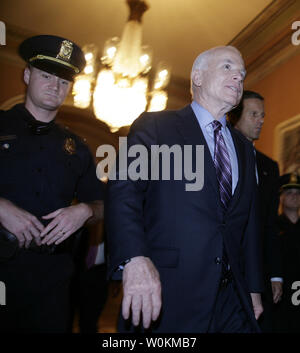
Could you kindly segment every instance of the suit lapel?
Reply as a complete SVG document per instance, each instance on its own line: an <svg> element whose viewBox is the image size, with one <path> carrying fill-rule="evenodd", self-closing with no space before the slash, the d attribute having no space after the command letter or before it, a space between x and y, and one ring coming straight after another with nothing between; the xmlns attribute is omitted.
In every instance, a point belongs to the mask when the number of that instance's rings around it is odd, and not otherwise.
<svg viewBox="0 0 300 353"><path fill-rule="evenodd" d="M258 177L258 184L260 188L264 183L265 177L266 177L268 173L264 169L263 161L262 159L259 151L255 150L256 152L256 161Z"/></svg>
<svg viewBox="0 0 300 353"><path fill-rule="evenodd" d="M204 183L208 182L212 184L216 194L215 196L219 201L219 191L215 168L209 149L196 117L190 105L189 105L181 110L177 111L178 118L176 122L176 126L178 131L182 136L186 144L191 145L204 145L204 172L205 176ZM228 124L227 125L231 134L237 155L238 167L238 181L233 195L229 205L228 210L234 208L239 199L243 185L243 181L245 177L245 148L244 143L239 136L237 131Z"/></svg>
<svg viewBox="0 0 300 353"><path fill-rule="evenodd" d="M203 134L201 128L193 111L190 105L177 112L178 120L177 118L176 126L178 131L182 136L184 140L186 145L204 145L204 187L207 182L212 183L214 189L217 194L216 196L219 200L219 194L216 173L213 161L211 157L210 151Z"/></svg>

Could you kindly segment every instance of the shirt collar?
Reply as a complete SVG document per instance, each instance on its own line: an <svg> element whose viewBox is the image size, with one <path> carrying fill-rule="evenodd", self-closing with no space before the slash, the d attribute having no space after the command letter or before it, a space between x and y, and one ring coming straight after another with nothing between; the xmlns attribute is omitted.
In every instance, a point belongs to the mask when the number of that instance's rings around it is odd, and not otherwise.
<svg viewBox="0 0 300 353"><path fill-rule="evenodd" d="M41 135L48 134L50 130L54 125L54 120L53 120L49 122L43 122L36 119L35 118L26 108L24 103L21 103L14 106L13 109L16 110L26 123L28 127L29 127L33 134L37 135Z"/></svg>
<svg viewBox="0 0 300 353"><path fill-rule="evenodd" d="M197 102L193 100L191 104L191 106L194 112L201 127L202 128L206 127L212 123L212 121L216 120L209 112L198 103ZM226 120L226 114L219 119L219 120L222 125L223 128L227 127L226 126L227 121Z"/></svg>

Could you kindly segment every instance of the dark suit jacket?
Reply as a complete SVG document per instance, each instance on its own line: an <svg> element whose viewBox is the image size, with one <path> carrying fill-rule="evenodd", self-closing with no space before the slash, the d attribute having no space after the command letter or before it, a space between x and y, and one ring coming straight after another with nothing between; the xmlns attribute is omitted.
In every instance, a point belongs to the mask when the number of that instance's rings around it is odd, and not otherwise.
<svg viewBox="0 0 300 353"><path fill-rule="evenodd" d="M277 163L256 149L256 159L259 182L258 184L259 194L259 210L261 221L261 230L263 246L263 255L264 273L265 281L269 284L271 277L282 277L282 259L279 240L279 231L277 228L276 224L279 202L279 169Z"/></svg>
<svg viewBox="0 0 300 353"><path fill-rule="evenodd" d="M188 106L178 111L168 111L144 114L133 123L128 138L128 147L139 143L150 149L151 145L193 145L204 145L204 185L201 191L185 191L185 185L189 180L125 181L109 181L106 208L109 254L109 266L111 275L120 263L127 259L141 255L150 257L160 274L163 301L161 314L158 322L153 325L153 332L207 332L213 309L221 274L221 265L219 260L222 256L222 247L224 242L235 279L238 292L255 330L258 328L253 312L249 293L262 291L260 252L256 205L256 183L254 169L255 164L253 148L249 142L230 128L237 154L239 169L239 180L225 217L222 212L214 164L201 129L191 107ZM195 154L192 160L195 164ZM133 160L129 158L128 164Z"/></svg>

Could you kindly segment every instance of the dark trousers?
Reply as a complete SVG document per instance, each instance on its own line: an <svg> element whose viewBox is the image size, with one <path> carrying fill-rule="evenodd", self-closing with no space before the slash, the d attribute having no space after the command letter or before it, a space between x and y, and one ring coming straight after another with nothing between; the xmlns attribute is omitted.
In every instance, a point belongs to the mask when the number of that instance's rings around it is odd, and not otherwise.
<svg viewBox="0 0 300 353"><path fill-rule="evenodd" d="M106 264L101 264L92 267L87 270L80 270L72 280L71 293L72 310L71 321L70 323L72 324L75 312L77 312L79 317L79 329L81 333L98 333L98 324L99 318L107 300L108 284L106 277Z"/></svg>
<svg viewBox="0 0 300 353"><path fill-rule="evenodd" d="M257 332L253 326L241 303L240 299L237 293L233 279L227 283L220 285L217 296L214 309L209 328L208 333L248 333Z"/></svg>
<svg viewBox="0 0 300 353"><path fill-rule="evenodd" d="M67 325L69 313L69 287L73 266L72 260L68 254L62 254L54 255L34 253L30 251L22 251L13 259L0 264L0 280L5 283L6 289L6 305L0 306L0 332L23 333L62 333L67 331Z"/></svg>
<svg viewBox="0 0 300 353"><path fill-rule="evenodd" d="M272 294L271 283L266 283L265 287L266 289L264 293L262 293L262 302L264 310L261 316L258 321L258 322L263 333L269 333L274 332L274 313L275 305L273 302L273 298Z"/></svg>

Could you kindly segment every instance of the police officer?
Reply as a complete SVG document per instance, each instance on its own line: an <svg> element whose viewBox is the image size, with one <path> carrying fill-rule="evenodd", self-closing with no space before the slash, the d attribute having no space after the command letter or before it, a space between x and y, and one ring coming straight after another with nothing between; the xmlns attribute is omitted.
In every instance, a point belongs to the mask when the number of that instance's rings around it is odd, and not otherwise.
<svg viewBox="0 0 300 353"><path fill-rule="evenodd" d="M67 327L69 296L69 284L73 268L70 246L86 222L95 222L103 217L102 188L101 182L97 178L93 158L87 146L76 135L56 124L55 117L59 108L68 94L72 80L85 66L84 54L74 42L57 36L42 35L29 38L20 45L19 50L20 55L28 64L24 72L24 80L27 87L25 103L16 105L12 109L0 113L0 159L1 163L0 184L0 236L4 237L9 235L17 244L17 250L4 261L0 262L0 281L4 282L6 287L6 305L0 307L0 331L29 332L65 332Z"/></svg>
<svg viewBox="0 0 300 353"><path fill-rule="evenodd" d="M285 174L280 177L280 197L282 213L278 217L278 225L280 232L280 242L283 255L284 289L281 304L275 309L275 321L276 331L293 333L300 332L300 307L293 302L292 298L296 288L292 284L300 280L300 217L299 213L300 207L300 177L297 172L292 172L294 173Z"/></svg>

